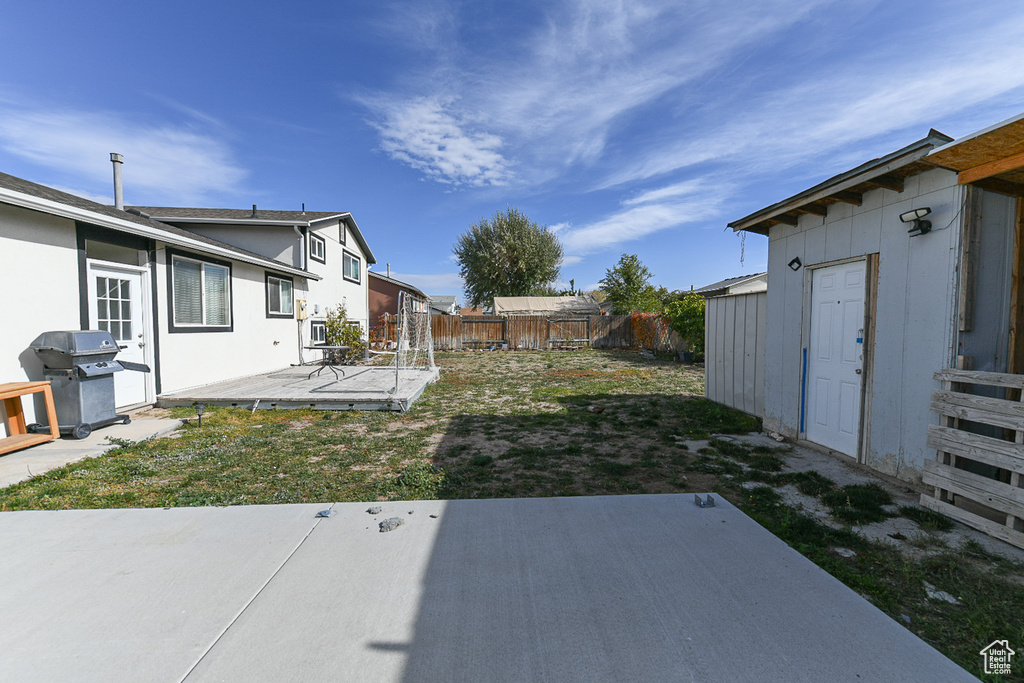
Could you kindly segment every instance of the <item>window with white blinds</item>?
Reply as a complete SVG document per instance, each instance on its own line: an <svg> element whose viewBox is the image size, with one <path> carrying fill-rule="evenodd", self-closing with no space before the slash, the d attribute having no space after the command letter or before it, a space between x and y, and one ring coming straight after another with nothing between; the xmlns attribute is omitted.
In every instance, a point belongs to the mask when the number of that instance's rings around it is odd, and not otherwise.
<svg viewBox="0 0 1024 683"><path fill-rule="evenodd" d="M361 270L361 261L359 257L347 251L343 251L343 278L357 283L360 282Z"/></svg>
<svg viewBox="0 0 1024 683"><path fill-rule="evenodd" d="M267 317L292 317L294 308L293 299L293 283L291 279L274 276L267 274Z"/></svg>
<svg viewBox="0 0 1024 683"><path fill-rule="evenodd" d="M231 294L230 271L228 267L186 258L175 255L172 259L172 286L174 325L184 327L229 327L231 323L231 311L230 298Z"/></svg>

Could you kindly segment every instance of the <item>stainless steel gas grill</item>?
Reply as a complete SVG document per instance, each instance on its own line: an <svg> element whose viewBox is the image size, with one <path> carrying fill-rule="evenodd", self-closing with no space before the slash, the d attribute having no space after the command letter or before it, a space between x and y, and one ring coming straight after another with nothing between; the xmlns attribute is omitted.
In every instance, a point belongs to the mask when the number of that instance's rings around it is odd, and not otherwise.
<svg viewBox="0 0 1024 683"><path fill-rule="evenodd" d="M44 364L44 376L51 384L60 432L81 439L89 435L93 429L117 422L128 424L131 420L126 414L116 414L115 404L114 373L124 370L150 372L147 365L114 360L120 347L108 331L89 330L84 331L55 331L45 332L35 339L30 346Z"/></svg>

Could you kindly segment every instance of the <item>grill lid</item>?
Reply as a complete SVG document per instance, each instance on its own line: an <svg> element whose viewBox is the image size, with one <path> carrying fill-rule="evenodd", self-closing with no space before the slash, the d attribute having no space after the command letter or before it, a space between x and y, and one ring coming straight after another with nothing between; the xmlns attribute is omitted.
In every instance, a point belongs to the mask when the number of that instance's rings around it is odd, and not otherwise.
<svg viewBox="0 0 1024 683"><path fill-rule="evenodd" d="M47 367L67 369L72 368L79 362L111 361L119 350L117 343L109 332L100 330L74 330L70 331L51 331L42 333L29 345Z"/></svg>

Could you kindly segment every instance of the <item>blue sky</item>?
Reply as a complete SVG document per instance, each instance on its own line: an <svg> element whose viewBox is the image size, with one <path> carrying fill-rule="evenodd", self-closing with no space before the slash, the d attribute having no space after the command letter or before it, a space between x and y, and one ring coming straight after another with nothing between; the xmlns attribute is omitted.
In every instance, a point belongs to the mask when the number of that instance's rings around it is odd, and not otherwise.
<svg viewBox="0 0 1024 683"><path fill-rule="evenodd" d="M654 274L653 282L676 290L766 268L767 239L749 236L742 265L740 240L725 224L853 166L924 137L932 127L956 138L1024 111L1024 8L1017 2L807 0L580 2L266 2L85 3L40 1L7 4L0 22L0 171L112 204L110 151L124 153L125 201L130 204L244 208L334 210L352 211L383 268L435 295L462 293L451 246L472 222L511 205L556 230L566 250L561 280L593 288L622 253L636 253Z"/></svg>

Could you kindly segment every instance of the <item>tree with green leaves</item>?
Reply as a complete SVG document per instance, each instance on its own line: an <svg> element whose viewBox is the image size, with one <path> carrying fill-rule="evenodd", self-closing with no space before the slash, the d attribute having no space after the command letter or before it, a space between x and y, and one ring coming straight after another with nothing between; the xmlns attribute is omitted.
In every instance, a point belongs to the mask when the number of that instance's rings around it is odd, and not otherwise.
<svg viewBox="0 0 1024 683"><path fill-rule="evenodd" d="M623 254L615 267L606 271L606 275L601 281L601 289L613 305L615 314L628 314L638 311L657 311L661 309L661 300L658 290L649 283L652 274L642 263L637 255Z"/></svg>
<svg viewBox="0 0 1024 683"><path fill-rule="evenodd" d="M691 290L677 300L670 303L666 306L663 315L669 322L671 328L678 333L681 339L687 343L689 350L698 353L704 352L705 330L705 297Z"/></svg>
<svg viewBox="0 0 1024 683"><path fill-rule="evenodd" d="M503 212L498 212L489 220L485 218L471 225L469 231L460 236L453 250L465 285L466 296L473 308L492 304L494 296L528 296L542 294L558 279L563 250L556 235L545 226L540 226L512 206Z"/></svg>

